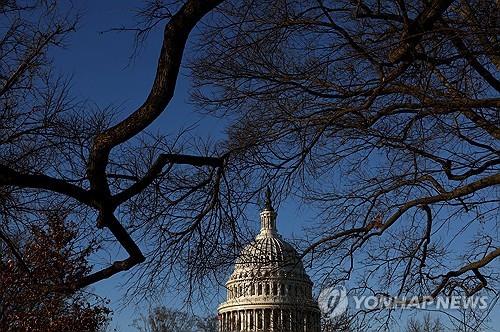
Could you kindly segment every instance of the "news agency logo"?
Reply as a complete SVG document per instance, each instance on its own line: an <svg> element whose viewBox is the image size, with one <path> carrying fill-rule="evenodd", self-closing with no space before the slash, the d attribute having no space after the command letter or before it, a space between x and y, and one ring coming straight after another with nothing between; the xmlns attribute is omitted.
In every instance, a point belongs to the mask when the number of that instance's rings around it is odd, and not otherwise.
<svg viewBox="0 0 500 332"><path fill-rule="evenodd" d="M400 309L442 310L471 309L487 310L489 306L487 296L454 296L422 297L418 296L397 298L383 295L353 295L348 298L346 288L343 286L324 288L320 293L318 299L318 304L321 311L325 318L330 319L343 315L347 310L350 300L352 300L352 307L356 310L367 310Z"/></svg>
<svg viewBox="0 0 500 332"><path fill-rule="evenodd" d="M318 304L321 311L328 318L332 319L345 313L347 309L348 305L348 301L346 288L343 286L338 286L336 287L331 287L323 289L319 295L318 300Z"/></svg>

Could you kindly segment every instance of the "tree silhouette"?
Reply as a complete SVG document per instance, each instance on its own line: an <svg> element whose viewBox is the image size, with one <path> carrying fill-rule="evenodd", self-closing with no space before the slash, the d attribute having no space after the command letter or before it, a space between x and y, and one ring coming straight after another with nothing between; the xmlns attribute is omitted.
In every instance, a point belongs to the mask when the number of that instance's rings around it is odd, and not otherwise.
<svg viewBox="0 0 500 332"><path fill-rule="evenodd" d="M497 287L498 273L491 266L499 256L497 224L499 172L498 29L497 3L493 0L377 1L372 0L310 1L270 1L175 0L147 2L139 14L143 21L133 29L141 42L154 27L162 26L164 34L152 88L141 105L116 122L112 109L99 109L72 98L68 82L57 76L47 50L64 45L78 18L63 12L56 1L43 1L27 7L12 1L1 2L0 11L5 24L0 41L0 190L2 242L18 262L24 261L13 231L29 229L30 220L60 206L78 217L78 227L87 231L86 241L101 240L100 244L109 249L108 233L129 255L72 282L68 289L79 289L142 264L133 270L140 278L141 293L172 281L202 285L230 263L248 234L244 210L269 183L278 199L293 195L321 211L301 242L304 258L323 271L323 282L334 285L349 278L358 280L354 292L424 298L455 294L474 295ZM154 136L145 131L165 110L172 98L188 38L201 19L188 59L196 89L192 95L203 109L228 121L223 142L201 141L165 134Z"/></svg>
<svg viewBox="0 0 500 332"><path fill-rule="evenodd" d="M197 89L192 96L205 112L234 120L229 129L228 149L238 152L233 164L238 183L255 183L257 178L272 183L278 192L296 197L319 211L317 221L310 225L302 242L304 257L321 271L324 283L333 285L355 279L354 292L399 297L417 296L422 301L442 295L477 295L498 288L498 272L493 267L500 254L498 231L499 137L499 47L498 3L494 1L450 0L420 1L322 0L306 1L282 0L278 1L229 1L218 7L221 15L204 30L201 51L193 56L190 66ZM497 295L491 292L492 302Z"/></svg>

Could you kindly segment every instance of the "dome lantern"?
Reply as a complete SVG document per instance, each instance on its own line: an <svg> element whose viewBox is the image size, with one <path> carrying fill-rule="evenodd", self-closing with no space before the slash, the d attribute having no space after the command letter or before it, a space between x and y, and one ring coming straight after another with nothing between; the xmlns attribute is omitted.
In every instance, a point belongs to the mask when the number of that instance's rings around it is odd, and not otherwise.
<svg viewBox="0 0 500 332"><path fill-rule="evenodd" d="M271 196L271 192L269 187L267 187L266 194L266 199L264 209L260 212L261 225L261 229L259 234L257 238L274 237L279 237L277 232L276 221L277 214L274 209L272 205Z"/></svg>

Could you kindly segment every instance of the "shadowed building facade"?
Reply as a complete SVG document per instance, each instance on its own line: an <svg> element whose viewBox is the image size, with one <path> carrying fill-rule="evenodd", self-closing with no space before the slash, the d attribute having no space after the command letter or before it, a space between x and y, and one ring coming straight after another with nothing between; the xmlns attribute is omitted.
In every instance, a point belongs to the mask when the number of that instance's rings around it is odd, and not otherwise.
<svg viewBox="0 0 500 332"><path fill-rule="evenodd" d="M313 284L306 273L299 255L291 245L284 241L277 231L276 224L276 213L273 208L268 190L265 208L260 214L261 222L261 229L256 239L242 250L236 262L234 271L226 284L227 288L227 300L219 306L219 332L228 332L260 331L267 332L283 331L294 332L320 332L320 312L317 304L312 297L312 288Z"/></svg>

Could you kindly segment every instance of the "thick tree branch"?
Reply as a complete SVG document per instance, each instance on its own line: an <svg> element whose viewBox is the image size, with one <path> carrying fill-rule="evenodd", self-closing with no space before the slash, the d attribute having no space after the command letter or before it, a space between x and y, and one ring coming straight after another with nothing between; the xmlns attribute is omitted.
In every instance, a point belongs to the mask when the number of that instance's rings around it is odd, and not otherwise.
<svg viewBox="0 0 500 332"><path fill-rule="evenodd" d="M173 95L185 45L190 32L201 18L219 4L223 0L190 0L173 16L164 29L164 37L154 82L149 94L144 104L124 120L102 133L95 139L88 164L88 174L92 188L102 191L106 191L105 185L106 181L105 170L110 152L113 147L124 142L139 133L149 125L163 112Z"/></svg>
<svg viewBox="0 0 500 332"><path fill-rule="evenodd" d="M436 288L433 292L431 296L434 298L441 293L448 283L451 278L460 276L472 270L476 276L481 281L480 287L476 287L466 295L470 296L472 295L481 289L486 285L486 280L482 275L478 277L479 269L487 265L495 259L500 256L500 248L497 248L491 252L487 254L481 259L470 263L464 266L458 270L451 271L442 276L442 280L440 284Z"/></svg>
<svg viewBox="0 0 500 332"><path fill-rule="evenodd" d="M435 0L430 2L430 3L417 18L406 27L406 31L403 35L403 39L398 47L392 50L389 55L389 61L392 63L397 63L410 57L414 48L427 32L431 30L434 24L454 1L452 0Z"/></svg>
<svg viewBox="0 0 500 332"><path fill-rule="evenodd" d="M126 271L138 264L144 262L145 258L141 251L137 245L113 214L109 214L106 216L100 215L99 218L106 218L106 221L100 223L106 226L127 252L129 255L128 259L116 261L108 267L93 273L76 282L72 287L75 289L85 287L94 283L108 278L120 272Z"/></svg>
<svg viewBox="0 0 500 332"><path fill-rule="evenodd" d="M31 274L31 272L29 268L23 258L17 247L13 242L8 236L7 234L6 234L0 230L0 240L4 242L17 260L21 266L27 273ZM0 264L4 263L0 259ZM1 259L1 254L0 257Z"/></svg>
<svg viewBox="0 0 500 332"><path fill-rule="evenodd" d="M173 96L177 78L186 42L191 31L201 18L218 5L223 0L188 0L165 26L163 42L153 85L143 105L121 122L103 132L95 138L88 161L87 172L91 187L100 202L100 217L98 221L98 227L107 226L130 256L127 260L117 261L107 268L94 273L80 281L77 286L81 287L109 277L119 272L127 270L145 260L141 251L121 224L114 216L113 212L117 205L113 202L107 181L106 172L110 152L112 148L128 140L143 130L155 120L163 111ZM130 188L115 201L119 202L129 198L137 193L148 185L162 169L169 156L165 155L156 162L146 176ZM200 163L201 156L175 160L179 156L171 155L170 157L178 163L195 164ZM214 162L209 157L204 163Z"/></svg>
<svg viewBox="0 0 500 332"><path fill-rule="evenodd" d="M415 206L423 205L427 205L438 202L455 199L471 194L482 189L500 184L500 174L494 174L458 188L451 191L438 194L438 195L420 198L409 201L402 206L389 218L387 220L378 232L369 235L380 235L397 221L406 211Z"/></svg>
<svg viewBox="0 0 500 332"><path fill-rule="evenodd" d="M500 81L495 78L476 58L459 36L457 32L453 32L449 34L453 44L458 51L467 61L476 72L483 77L486 82L498 92L500 92ZM444 26L446 30L450 30L448 24L442 20L441 20L440 24Z"/></svg>
<svg viewBox="0 0 500 332"><path fill-rule="evenodd" d="M168 164L172 165L177 164L184 164L199 167L203 166L218 167L223 167L224 158L198 156L179 154L161 154L142 178L125 190L117 194L113 198L113 204L118 205L123 202L138 194L153 182L156 177L161 173L164 167Z"/></svg>
<svg viewBox="0 0 500 332"><path fill-rule="evenodd" d="M17 186L17 187L47 190L65 195L73 198L89 206L95 206L92 194L88 191L78 186L69 183L63 180L40 174L26 174L20 173L4 165L0 165L0 185Z"/></svg>
<svg viewBox="0 0 500 332"><path fill-rule="evenodd" d="M479 115L473 111L469 109L465 110L462 110L462 113L470 120L483 129L496 139L500 139L500 128L496 125L494 123L490 122L483 117Z"/></svg>

